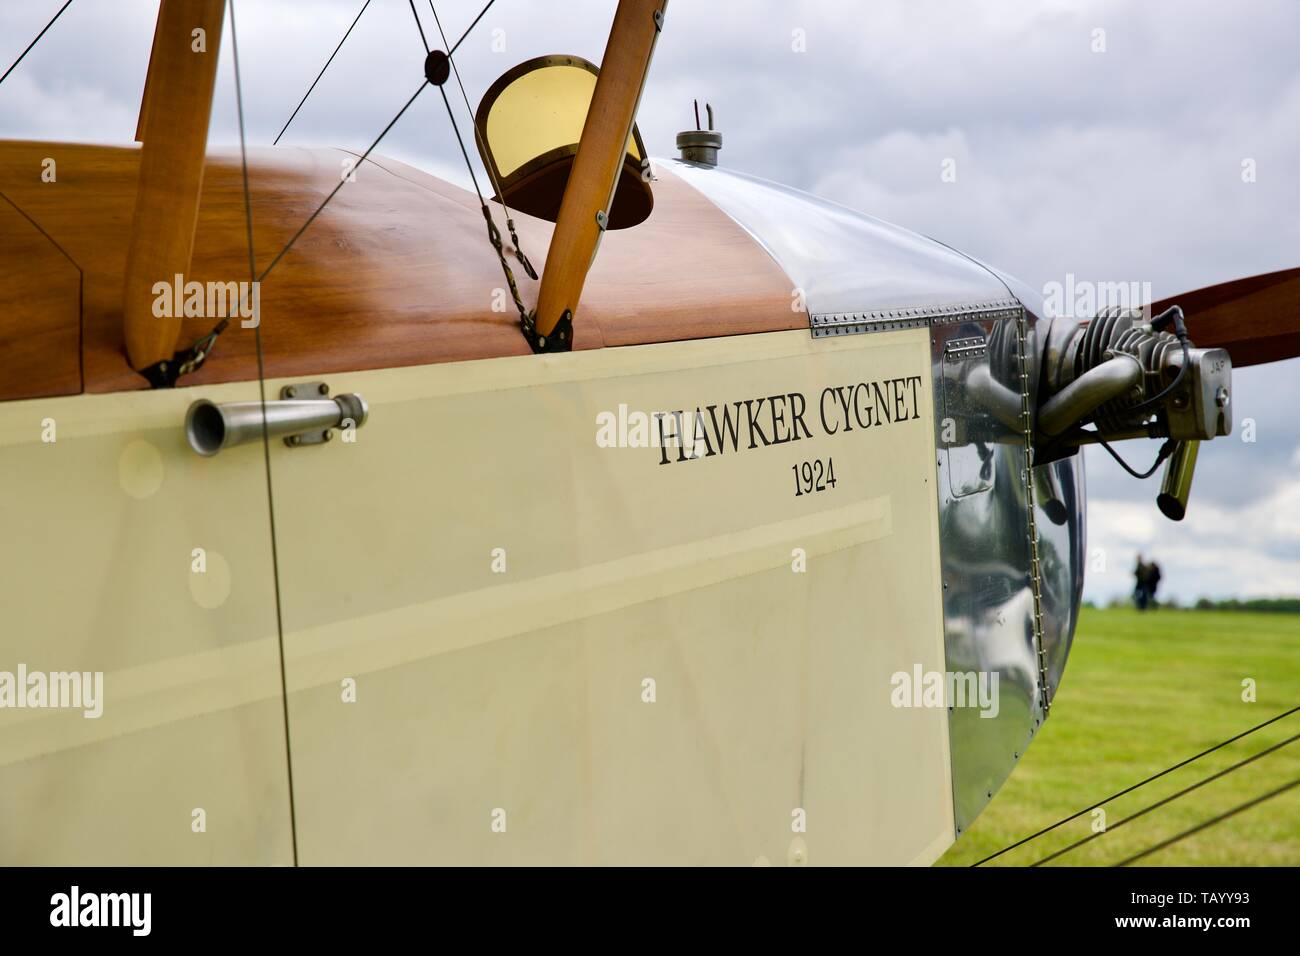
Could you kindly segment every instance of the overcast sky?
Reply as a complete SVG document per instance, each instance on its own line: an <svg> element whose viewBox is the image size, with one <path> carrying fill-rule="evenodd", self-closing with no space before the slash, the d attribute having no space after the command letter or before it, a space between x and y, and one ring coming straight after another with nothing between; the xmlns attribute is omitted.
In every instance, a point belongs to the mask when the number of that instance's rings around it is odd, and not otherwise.
<svg viewBox="0 0 1300 956"><path fill-rule="evenodd" d="M1150 283L1155 298L1250 274L1300 266L1300 4L1293 0L1190 2L1186 0L839 0L673 0L642 104L639 125L652 156L672 156L675 132L692 125L691 98L712 102L725 140L721 161L728 166L802 188L943 240L1040 288L1065 280ZM1089 573L1086 595L1098 601L1130 589L1130 564L1139 549L1161 561L1168 591L1186 603L1198 596L1300 594L1300 398L1300 362L1243 370L1234 375L1235 436L1203 445L1187 520L1171 524L1154 507L1158 478L1138 483L1099 453L1088 452L1089 547L1106 567ZM0 91L0 136L113 143L133 139L157 0L76 0ZM407 0L374 0L282 142L365 149L420 83L424 51ZM364 0L235 0L249 142L270 143L355 16ZM615 0L497 0L455 55L472 104L509 66L542 53L574 53L599 63ZM467 186L469 181L439 96L422 96L378 150ZM60 6L60 0L0 0L0 68L6 68ZM237 142L228 36L210 139L215 144ZM479 0L440 0L436 10L453 43L482 8ZM1158 448L1154 442L1119 446L1144 469ZM415 0L432 42L437 37L427 0ZM1255 442L1243 442L1242 419L1253 418ZM1242 181L1245 160L1253 161L1255 182ZM943 181L946 160L957 181Z"/></svg>

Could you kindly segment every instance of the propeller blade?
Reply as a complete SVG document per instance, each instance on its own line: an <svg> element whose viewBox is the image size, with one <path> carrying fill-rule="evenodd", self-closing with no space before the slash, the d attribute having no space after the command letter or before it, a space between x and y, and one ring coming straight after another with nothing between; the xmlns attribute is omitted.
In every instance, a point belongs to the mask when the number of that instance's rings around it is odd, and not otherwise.
<svg viewBox="0 0 1300 956"><path fill-rule="evenodd" d="M1197 347L1220 347L1228 350L1234 368L1286 359L1300 355L1300 268L1296 268L1234 280L1188 292L1153 303L1151 315L1157 315L1169 306L1177 304L1183 309L1190 337Z"/></svg>

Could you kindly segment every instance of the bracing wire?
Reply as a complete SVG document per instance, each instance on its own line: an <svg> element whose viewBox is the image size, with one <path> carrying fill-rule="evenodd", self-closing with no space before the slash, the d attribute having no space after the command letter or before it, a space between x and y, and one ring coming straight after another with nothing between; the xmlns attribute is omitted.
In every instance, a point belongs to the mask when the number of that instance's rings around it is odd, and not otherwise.
<svg viewBox="0 0 1300 956"><path fill-rule="evenodd" d="M522 249L510 209L506 201L505 193L490 162L485 162L485 168L491 185L505 213L507 226L515 251L516 257L530 278L536 280L538 276L530 261ZM481 153L487 154L485 136L479 125L477 116L471 106L455 60L449 56L448 60L460 91ZM444 46L447 44L447 38L436 11L434 0L429 0L429 5Z"/></svg>
<svg viewBox="0 0 1300 956"><path fill-rule="evenodd" d="M455 137L463 155L477 194L487 227L490 241L499 259L513 299L522 321L527 321L527 309L522 299L511 269L506 261L499 231L493 219L489 208L478 185L471 161L455 120L452 108L444 87L439 86Z"/></svg>
<svg viewBox="0 0 1300 956"><path fill-rule="evenodd" d="M0 78L0 85L4 82L45 34L54 24L70 5L73 0L66 0L62 7L58 10L54 16L29 44Z"/></svg>
<svg viewBox="0 0 1300 956"><path fill-rule="evenodd" d="M1080 810L981 859L971 866L979 866L1005 854L1050 832L1114 800L1133 792L1142 787L1254 733L1276 722L1291 716L1300 711L1300 704L1175 764Z"/></svg>
<svg viewBox="0 0 1300 956"><path fill-rule="evenodd" d="M361 9L313 82L295 109L273 141L273 145L277 145L281 138L319 82L366 9L369 5L370 0L366 0Z"/></svg>
<svg viewBox="0 0 1300 956"><path fill-rule="evenodd" d="M259 284L270 274L342 188L350 180L344 176L291 238L256 279ZM197 369L206 359L216 338L224 328L229 318L228 314L216 328L199 339L191 349L189 358L181 364L179 374L187 374ZM358 160L357 165L361 165L406 112L428 85L426 79L368 147Z"/></svg>
<svg viewBox="0 0 1300 956"><path fill-rule="evenodd" d="M512 271L505 257L503 244L500 233L478 183L477 176L455 118L453 109L443 84L438 87L442 97L453 132L464 159L484 217L490 243L496 253L522 324L528 323L528 310L522 298ZM520 249L512 221L508 220L517 255L531 277L536 279L536 273ZM430 52L413 0L409 0L415 21L420 28L421 38L427 53ZM491 0L474 22L476 24L491 5ZM455 69L454 61L448 54L448 63ZM436 11L434 11L435 21L438 22ZM478 135L477 124L475 124L476 135ZM440 34L442 32L439 21ZM459 84L459 73L457 79Z"/></svg>
<svg viewBox="0 0 1300 956"><path fill-rule="evenodd" d="M431 51L417 11L414 4L414 0L408 0L410 8L418 28L422 42L427 53Z"/></svg>
<svg viewBox="0 0 1300 956"><path fill-rule="evenodd" d="M1124 867L1177 843L1206 829L1282 794L1300 785L1300 777L1277 788L1177 834L1115 864L1116 867Z"/></svg>
<svg viewBox="0 0 1300 956"><path fill-rule="evenodd" d="M1030 864L1031 867L1038 867L1053 860L1119 828L1124 825L1174 801L1179 798L1231 773L1300 739L1300 733L1262 750L1175 793L1145 807L1108 826L1102 831L1093 833Z"/></svg>
<svg viewBox="0 0 1300 956"><path fill-rule="evenodd" d="M273 270L339 191L349 181L344 177L281 250L258 278L259 283ZM424 80L398 112L366 149L359 159L357 165L362 164L402 117L427 86L428 82Z"/></svg>
<svg viewBox="0 0 1300 956"><path fill-rule="evenodd" d="M349 179L344 177L331 191L297 231L293 235L256 279L258 283L264 281L328 205ZM229 317L228 315L213 331L200 338L189 351L189 358L181 364L179 374L186 374L193 371L202 365L221 331L226 327ZM426 78L392 119L366 149L357 162L358 166L362 164L408 110L429 83ZM517 306L522 310L523 306L512 275L504 260L504 253L498 248L498 255L501 260ZM494 0L490 0L457 42L456 47L460 44L491 7ZM500 246L500 239L495 226L491 221L484 202L483 207L489 221L489 235L494 238L494 244ZM450 117L451 109L444 90L443 95ZM411 7L418 25L419 19L412 0ZM460 144L468 164L468 155L461 140ZM459 133L456 129L453 115L452 122L458 141L460 141ZM364 5L356 19L366 10ZM421 26L420 31L423 39L423 31ZM479 189L475 180L475 189ZM471 166L471 177L473 177L473 171ZM356 25L355 19L352 26ZM330 64L327 60L326 67ZM337 47L335 53L339 52Z"/></svg>
<svg viewBox="0 0 1300 956"><path fill-rule="evenodd" d="M293 761L292 756L279 570L269 436L267 425L264 362L260 316L254 327L262 424L262 438L267 492L268 512L280 671L282 711L286 756L286 765L292 856L295 867L298 863L298 847L296 831L296 802L294 797ZM229 0L237 111L239 126L241 163L247 237L249 280L256 279L256 266L251 197L249 182L244 111L242 100L242 80L237 39L235 0Z"/></svg>
<svg viewBox="0 0 1300 956"><path fill-rule="evenodd" d="M482 18L486 14L496 0L488 0L488 2L482 10L466 29L462 35L452 47L447 50L449 59L455 52Z"/></svg>

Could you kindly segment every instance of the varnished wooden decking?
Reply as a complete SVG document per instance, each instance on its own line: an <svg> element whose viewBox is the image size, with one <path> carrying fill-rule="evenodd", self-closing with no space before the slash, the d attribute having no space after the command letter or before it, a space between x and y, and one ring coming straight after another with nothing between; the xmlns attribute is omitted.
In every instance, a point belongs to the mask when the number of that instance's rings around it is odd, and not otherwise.
<svg viewBox="0 0 1300 956"><path fill-rule="evenodd" d="M361 167L264 281L261 291L261 330L267 377L416 365L529 353L474 194L398 162L377 157ZM0 360L1 397L10 399L52 393L74 393L66 353L77 325L82 324L84 391L103 392L147 387L126 362L122 319L124 274L138 178L139 148L7 141L0 144L0 193L30 218L85 276L80 317L64 301L53 311L42 304L53 274L38 263L6 270L0 336L28 344ZM658 170L654 213L641 226L607 234L586 285L574 346L576 350L808 327L807 315L792 308L792 283L756 241L706 199L666 170ZM340 180L344 161L357 158L342 150L279 147L249 150L249 171L257 268L263 271ZM249 280L243 188L238 149L208 154L189 280L233 282ZM234 319L205 366L180 384L251 380L257 376L254 332ZM540 272L553 225L516 213L521 243ZM0 243L8 249L32 231L24 216L0 217ZM212 328L214 317L184 318L179 344L185 347ZM508 255L527 306L534 307L539 283L528 279L508 251ZM57 182L42 182L42 159L57 161Z"/></svg>

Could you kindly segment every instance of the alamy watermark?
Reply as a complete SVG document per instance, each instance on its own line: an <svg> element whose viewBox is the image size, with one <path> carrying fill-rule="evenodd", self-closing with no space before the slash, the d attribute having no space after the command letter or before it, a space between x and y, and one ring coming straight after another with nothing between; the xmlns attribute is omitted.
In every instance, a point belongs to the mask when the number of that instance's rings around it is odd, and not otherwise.
<svg viewBox="0 0 1300 956"><path fill-rule="evenodd" d="M669 412L659 411L648 412L629 408L628 404L619 404L617 411L602 411L597 414L595 441L599 448L679 448L683 457L693 459L707 455L711 449L702 412L698 410L693 414L682 411ZM729 430L736 431L730 419L725 419Z"/></svg>
<svg viewBox="0 0 1300 956"><path fill-rule="evenodd" d="M891 676L891 704L898 708L940 708L955 707L980 709L980 718L997 718L1000 708L998 671L953 672L925 671L918 662L912 672L898 671Z"/></svg>
<svg viewBox="0 0 1300 956"><path fill-rule="evenodd" d="M0 671L0 709L82 709L84 718L97 719L103 714L103 672L29 671L26 664L19 663L16 672Z"/></svg>
<svg viewBox="0 0 1300 956"><path fill-rule="evenodd" d="M176 274L172 282L160 281L151 286L154 297L152 308L153 315L158 318L170 317L201 318L216 320L239 317L241 328L256 328L260 322L260 281L225 282L213 281L203 283L193 280L185 281L182 274Z"/></svg>
<svg viewBox="0 0 1300 956"><path fill-rule="evenodd" d="M148 936L151 931L151 892L102 893L84 892L74 884L68 893L56 893L51 898L50 925L54 927L116 927L131 928L133 936Z"/></svg>
<svg viewBox="0 0 1300 956"><path fill-rule="evenodd" d="M1123 281L1097 282L1079 279L1072 273L1067 273L1064 282L1052 281L1043 285L1044 306L1047 318L1070 317L1081 319L1092 319L1105 308L1141 311L1144 321L1147 317L1152 291L1151 282Z"/></svg>

